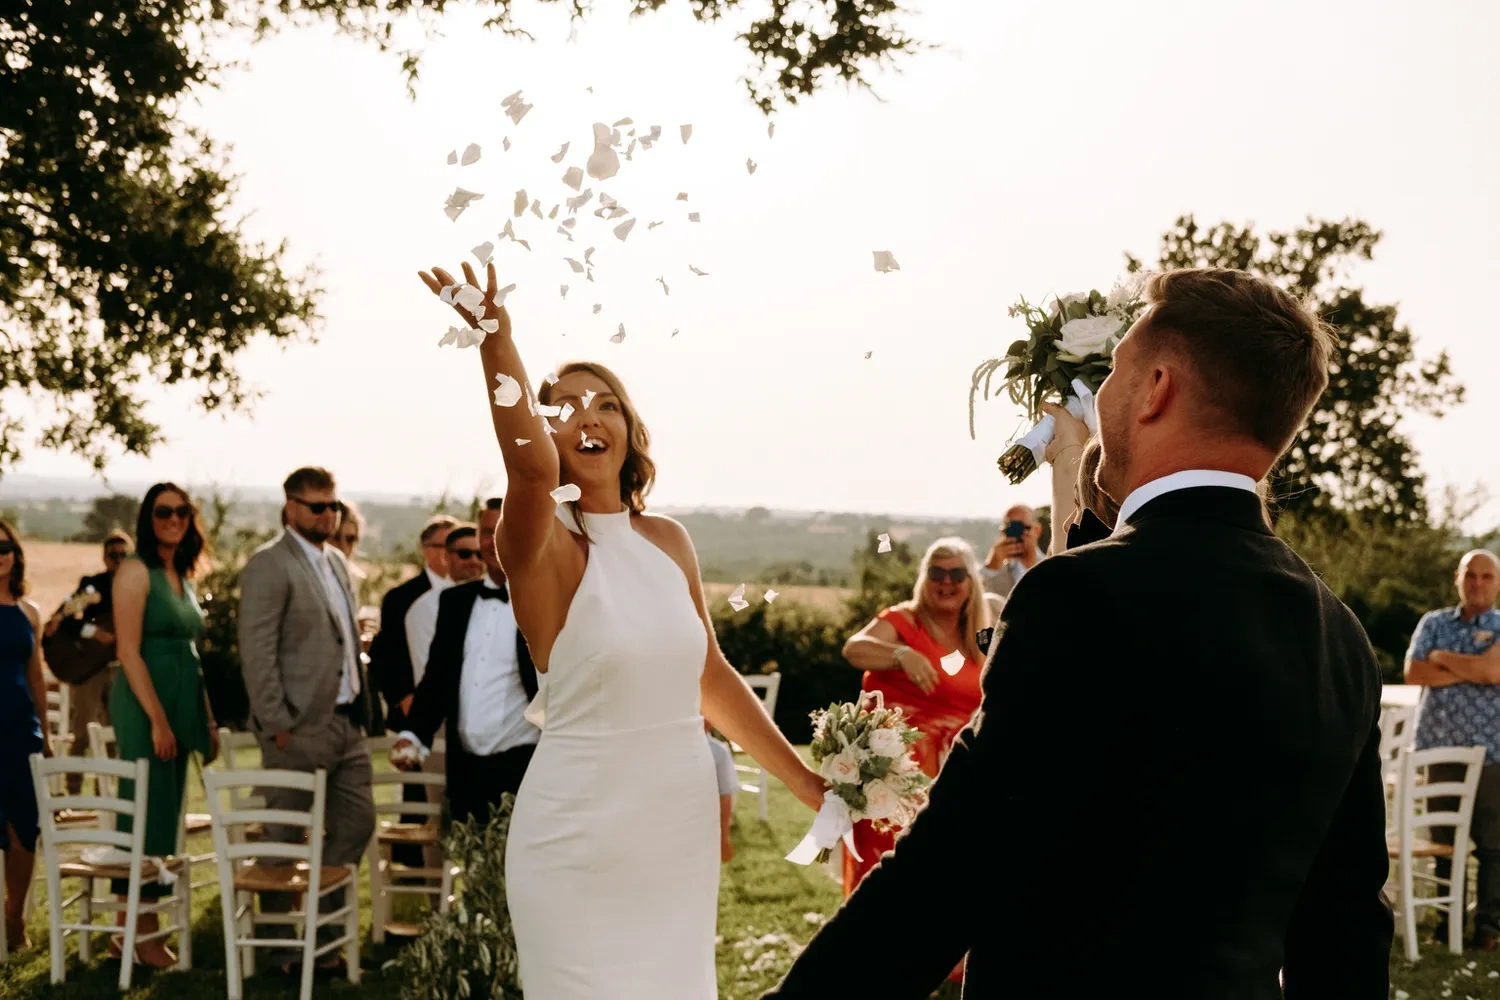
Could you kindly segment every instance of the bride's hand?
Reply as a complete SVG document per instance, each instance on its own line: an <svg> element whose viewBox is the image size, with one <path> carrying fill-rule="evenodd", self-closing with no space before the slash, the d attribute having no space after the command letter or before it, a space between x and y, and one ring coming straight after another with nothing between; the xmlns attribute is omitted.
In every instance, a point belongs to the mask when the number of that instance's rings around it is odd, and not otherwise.
<svg viewBox="0 0 1500 1000"><path fill-rule="evenodd" d="M798 799L815 811L821 809L824 801L824 795L829 786L828 782L813 770L804 766L802 773L798 777L795 784L791 789Z"/></svg>
<svg viewBox="0 0 1500 1000"><path fill-rule="evenodd" d="M483 288L485 294L483 315L478 317L474 316L455 302L452 308L472 327L477 327L481 319L495 320L499 322L498 334L509 336L511 332L510 318L505 308L494 303L498 290L498 283L494 263L487 265L487 280ZM450 273L440 267L434 267L429 271L419 271L419 276L425 285L436 295L440 296L444 288L460 284ZM471 265L465 261L462 265L465 283L480 287L479 281Z"/></svg>
<svg viewBox="0 0 1500 1000"><path fill-rule="evenodd" d="M1087 443L1091 435L1086 424L1062 406L1054 403L1043 403L1041 409L1054 418L1054 436L1045 449L1044 458L1049 463L1054 463L1056 459L1070 449L1082 449Z"/></svg>

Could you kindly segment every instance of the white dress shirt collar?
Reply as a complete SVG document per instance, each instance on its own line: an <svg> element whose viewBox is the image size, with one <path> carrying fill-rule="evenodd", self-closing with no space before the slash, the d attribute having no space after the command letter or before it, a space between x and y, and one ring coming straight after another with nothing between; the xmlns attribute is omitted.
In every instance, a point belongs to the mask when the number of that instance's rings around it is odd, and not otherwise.
<svg viewBox="0 0 1500 1000"><path fill-rule="evenodd" d="M315 566L321 567L326 557L326 548L322 545L315 545L294 529L289 528L288 532L301 547Z"/></svg>
<svg viewBox="0 0 1500 1000"><path fill-rule="evenodd" d="M440 590L452 585L451 580L436 573L429 567L424 567L423 571L428 579L432 589Z"/></svg>
<svg viewBox="0 0 1500 1000"><path fill-rule="evenodd" d="M1132 491L1121 505L1115 524L1114 533L1118 534L1128 522L1130 518L1149 502L1171 492L1191 488L1209 486L1241 489L1252 493L1256 492L1257 485L1255 480L1245 475L1218 470L1182 470L1148 482Z"/></svg>

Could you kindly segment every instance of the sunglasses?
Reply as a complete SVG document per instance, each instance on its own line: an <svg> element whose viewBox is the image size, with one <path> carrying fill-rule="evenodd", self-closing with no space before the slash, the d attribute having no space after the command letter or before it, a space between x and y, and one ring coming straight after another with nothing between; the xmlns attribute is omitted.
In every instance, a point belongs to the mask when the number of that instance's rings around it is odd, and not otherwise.
<svg viewBox="0 0 1500 1000"><path fill-rule="evenodd" d="M125 550L107 550L105 553L105 560L115 562L122 561L128 556Z"/></svg>
<svg viewBox="0 0 1500 1000"><path fill-rule="evenodd" d="M462 560L477 560L483 558L480 549L468 549L466 548L449 550L449 557L456 558Z"/></svg>
<svg viewBox="0 0 1500 1000"><path fill-rule="evenodd" d="M157 505L152 512L156 520L165 521L174 517L185 521L191 520L193 513L191 506L187 505L174 506L164 505Z"/></svg>
<svg viewBox="0 0 1500 1000"><path fill-rule="evenodd" d="M290 498L303 506L316 517L330 510L341 513L346 509L342 501L336 500L324 502L309 502L302 498L294 496Z"/></svg>
<svg viewBox="0 0 1500 1000"><path fill-rule="evenodd" d="M956 585L968 580L969 576L967 569L963 567L945 568L933 566L928 568L927 578L930 582L939 583L946 581Z"/></svg>
<svg viewBox="0 0 1500 1000"><path fill-rule="evenodd" d="M9 555L14 554L19 551L19 547L15 542L7 540L0 540L0 555Z"/></svg>

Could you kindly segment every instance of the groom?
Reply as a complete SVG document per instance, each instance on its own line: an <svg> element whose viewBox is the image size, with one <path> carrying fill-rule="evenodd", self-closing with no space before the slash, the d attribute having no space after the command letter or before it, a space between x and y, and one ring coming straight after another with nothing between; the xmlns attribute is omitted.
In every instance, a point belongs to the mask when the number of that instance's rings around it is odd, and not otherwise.
<svg viewBox="0 0 1500 1000"><path fill-rule="evenodd" d="M925 998L967 952L966 999L1131 995L1256 1000L1285 998L1385 999L1393 919L1381 891L1388 870L1378 739L1380 677L1359 621L1268 528L1255 488L1297 434L1327 383L1332 342L1314 315L1261 278L1231 270L1182 270L1156 276L1145 289L1150 308L1117 346L1113 373L1098 393L1102 488L1122 505L1112 538L1050 558L1025 575L1008 602L984 681L985 701L946 762L923 814L800 956L772 998L800 1000L840 995L863 968L882 999ZM914 915L920 902L956 880L974 888L944 914Z"/></svg>

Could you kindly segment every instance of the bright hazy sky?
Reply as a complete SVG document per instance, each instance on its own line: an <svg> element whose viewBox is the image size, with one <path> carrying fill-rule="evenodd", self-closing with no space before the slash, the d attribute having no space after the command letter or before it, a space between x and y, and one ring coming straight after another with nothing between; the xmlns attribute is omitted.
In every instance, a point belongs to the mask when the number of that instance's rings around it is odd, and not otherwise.
<svg viewBox="0 0 1500 1000"><path fill-rule="evenodd" d="M187 113L232 146L249 233L323 269L325 321L316 344L256 345L242 369L267 395L251 412L220 421L163 395L153 410L171 438L150 460L118 459L112 477L271 486L300 463L327 464L346 490L464 495L504 483L476 352L435 347L453 316L417 282L418 267L457 265L501 228L518 187L552 205L572 193L559 182L565 167L586 160L592 121L663 125L663 141L601 185L642 219L623 245L587 209L574 245L528 214L514 223L536 252L505 243L496 251L522 351L534 378L568 357L599 358L620 371L654 435L658 506L732 505L998 517L1010 501L1045 501L1045 474L1011 489L994 466L1020 415L1007 400L982 405L977 442L969 438L965 408L971 369L1025 332L1004 310L1014 299L1109 285L1122 271L1124 249L1153 260L1160 234L1179 213L1289 228L1309 215L1362 217L1385 232L1376 261L1354 273L1376 302L1398 302L1425 355L1447 347L1471 398L1445 420L1408 423L1435 485L1484 483L1497 420L1494 289L1500 269L1500 136L1500 7L1487 3L926 3L911 29L942 46L877 79L881 98L837 86L778 116L774 139L737 79L749 63L730 26L698 26L682 4L628 23L622 1L606 0L572 45L557 11L516 4L539 42L509 41L458 10L428 47L416 102L408 101L396 59L322 29L289 32L247 51L248 63ZM77 460L32 452L21 473L85 474ZM456 184L486 194L454 224L441 209ZM536 109L517 127L501 114L500 99L520 87ZM596 245L596 282L588 285L561 260ZM479 164L450 168L445 155L474 141L484 148ZM870 252L891 249L903 270L877 275ZM562 165L549 159L565 139L573 144ZM677 141L679 123L696 126L688 146ZM628 340L607 340L623 321Z"/></svg>

